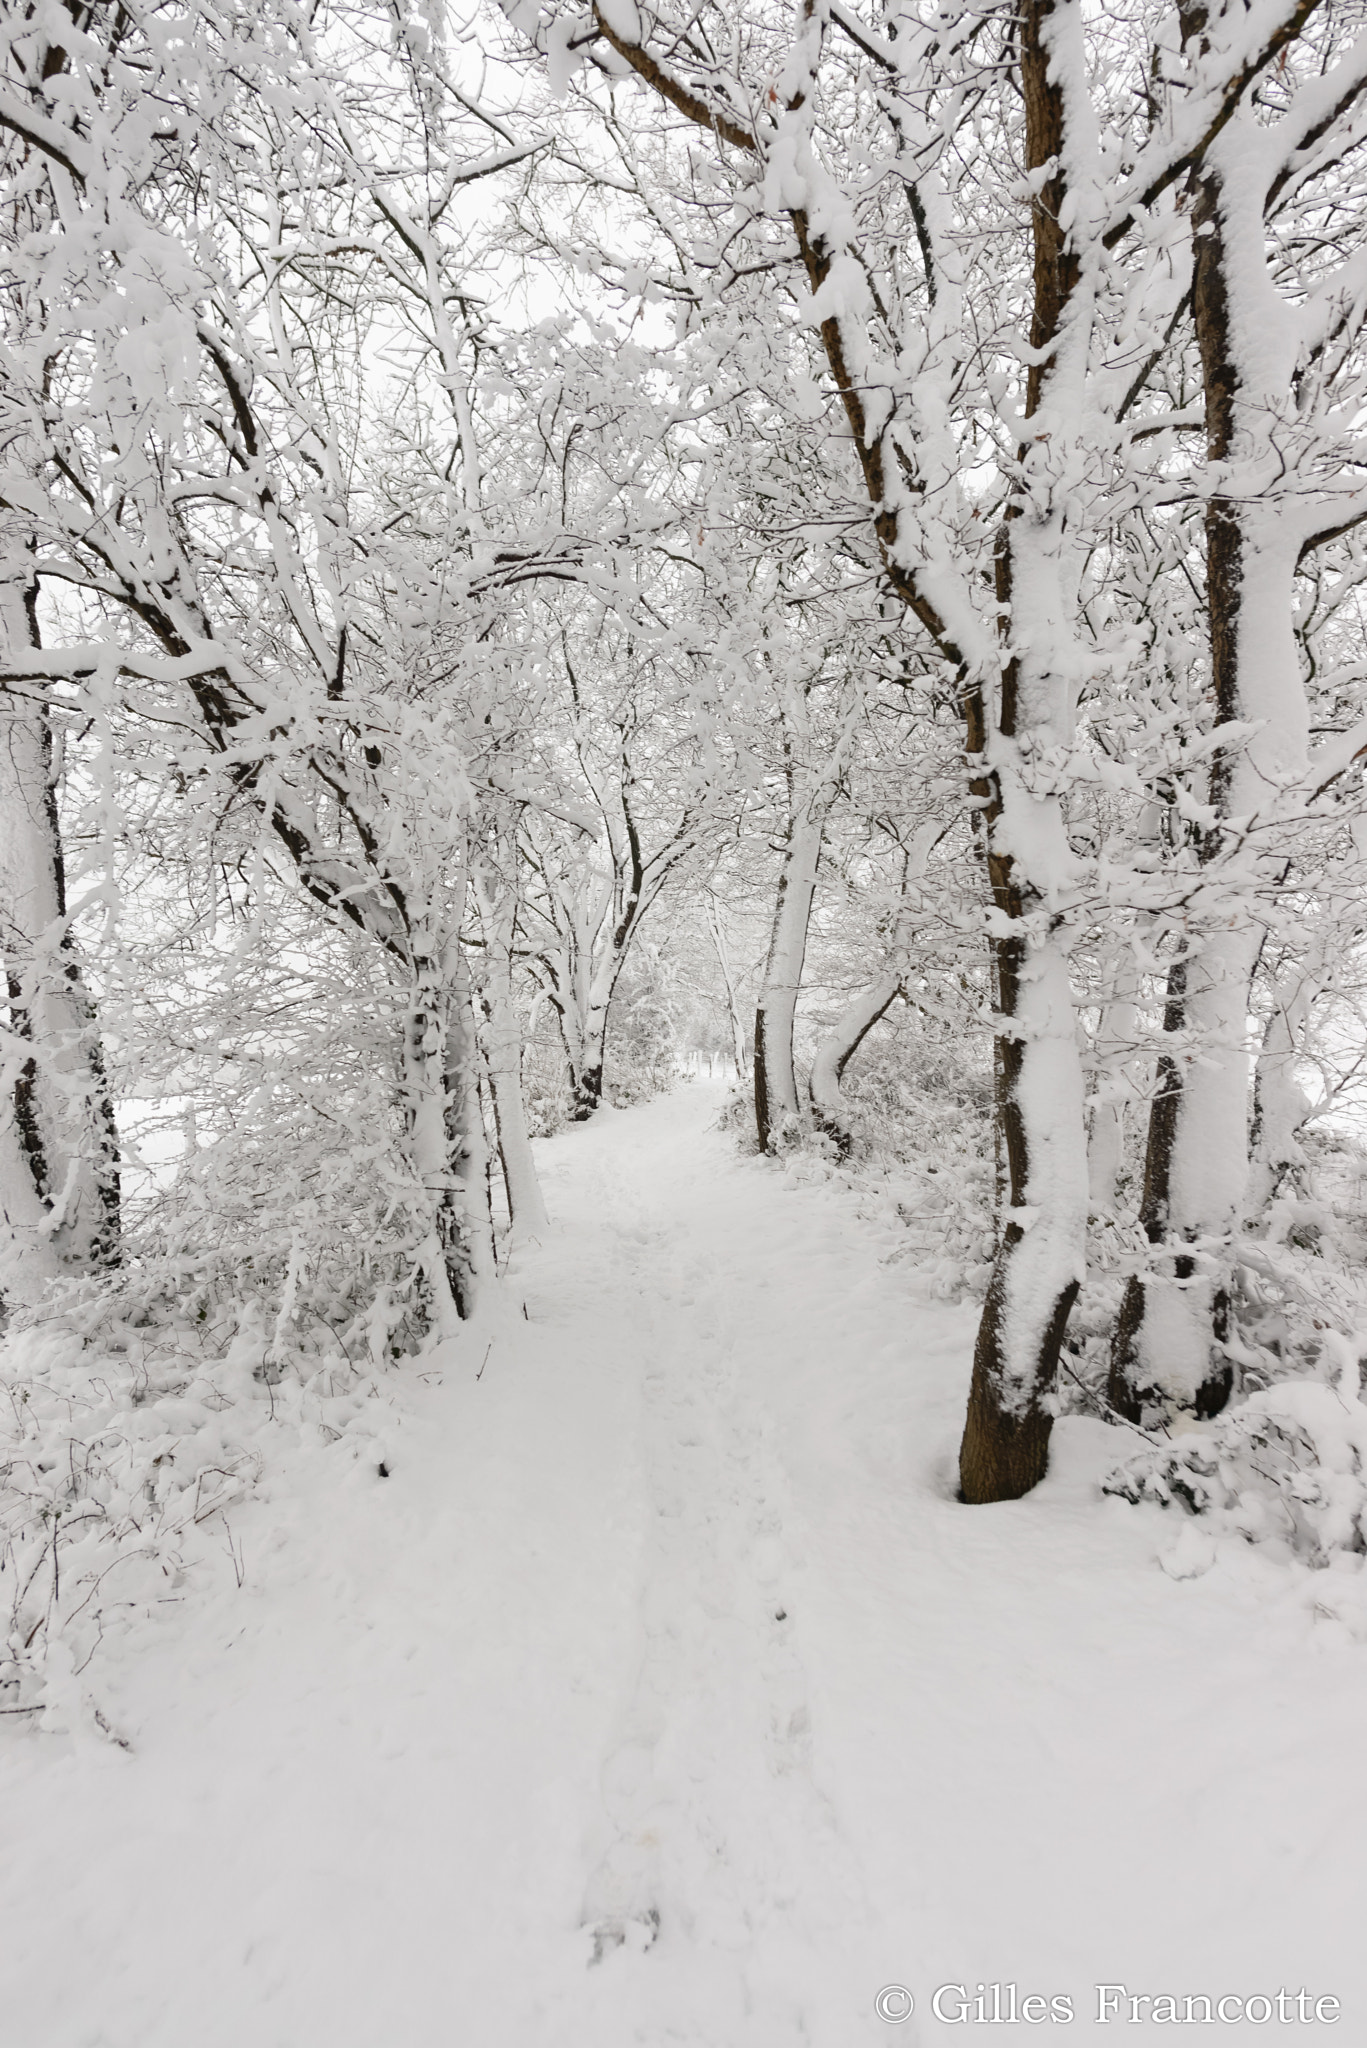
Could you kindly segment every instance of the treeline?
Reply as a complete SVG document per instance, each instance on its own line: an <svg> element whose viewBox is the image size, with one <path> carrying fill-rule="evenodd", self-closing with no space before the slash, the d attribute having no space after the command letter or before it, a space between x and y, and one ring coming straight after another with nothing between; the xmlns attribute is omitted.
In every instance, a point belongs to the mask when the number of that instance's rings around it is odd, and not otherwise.
<svg viewBox="0 0 1367 2048"><path fill-rule="evenodd" d="M21 1317L74 1285L159 1315L260 1293L274 1317L454 1334L496 1283L502 1245L546 1226L530 1141L527 1048L554 1030L560 1115L596 1113L620 991L681 931L753 1094L755 1143L850 1158L868 1138L845 1082L899 1004L946 1040L992 1044L997 1219L960 1466L966 1500L1014 1498L1041 1478L1079 1290L1105 1275L1099 1405L1145 1428L1216 1415L1244 1382L1251 1245L1267 1288L1290 1287L1270 1251L1308 1222L1306 1120L1350 1101L1361 1054L1363 581L1366 41L1329 5L937 7L541 7L523 0L460 30L409 6L200 5L178 10L36 0L4 10L5 363L0 491L0 913L8 992L0 1147L0 1286ZM822 956L821 1033L799 1054L811 946Z"/></svg>

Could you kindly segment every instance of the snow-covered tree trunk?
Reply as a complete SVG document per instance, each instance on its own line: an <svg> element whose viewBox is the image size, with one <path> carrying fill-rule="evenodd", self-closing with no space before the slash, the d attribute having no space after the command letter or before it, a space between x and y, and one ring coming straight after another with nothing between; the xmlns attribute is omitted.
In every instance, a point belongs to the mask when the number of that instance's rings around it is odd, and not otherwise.
<svg viewBox="0 0 1367 2048"><path fill-rule="evenodd" d="M1263 220L1264 185L1256 174L1258 128L1249 116L1238 116L1192 179L1193 313L1203 372L1208 458L1220 487L1207 503L1205 531L1212 686L1218 724L1243 726L1215 759L1210 796L1216 820L1201 842L1205 866L1231 870L1216 911L1187 942L1169 977L1164 1031L1177 1042L1159 1057L1159 1089L1151 1112L1141 1219L1153 1250L1150 1272L1128 1281L1113 1343L1109 1398L1128 1416L1218 1413L1228 1399L1234 1372L1225 1352L1232 1250L1243 1220L1247 1191L1251 1067L1248 1005L1262 934L1253 914L1259 863L1246 844L1248 826L1307 766L1309 714L1295 641L1293 583L1303 534L1280 500L1286 465L1278 434L1295 364L1295 336L1266 272Z"/></svg>
<svg viewBox="0 0 1367 2048"><path fill-rule="evenodd" d="M554 1010L566 1057L571 1095L570 1121L588 1121L602 1100L607 1035L615 990L642 920L672 874L696 849L703 821L700 812L689 807L654 853L646 854L635 808L636 772L623 747L612 764L612 778L603 773L591 786L604 826L590 863L565 857L563 849L530 841L527 852L542 886L526 907L550 927L549 939L530 949L529 962Z"/></svg>
<svg viewBox="0 0 1367 2048"><path fill-rule="evenodd" d="M514 1239L545 1230L548 1221L527 1125L522 1079L523 1036L514 995L514 964L517 902L513 886L506 876L478 876L475 885L485 943L481 996L485 1019L485 1064L494 1116L498 1150ZM503 847L508 867L512 866L512 847Z"/></svg>
<svg viewBox="0 0 1367 2048"><path fill-rule="evenodd" d="M1095 1215L1112 1214L1116 1208L1119 1180L1124 1168L1127 1102L1123 1093L1110 1091L1102 1084L1093 1089L1089 1104L1088 1155L1089 1206Z"/></svg>
<svg viewBox="0 0 1367 2048"><path fill-rule="evenodd" d="M754 1093L757 1141L762 1151L772 1150L799 1121L801 1114L794 1059L794 1024L827 814L833 792L828 785L821 785L801 795L790 819L778 882L772 932L756 1009L754 1068Z"/></svg>
<svg viewBox="0 0 1367 2048"><path fill-rule="evenodd" d="M496 1274L490 1188L490 1160L481 1101L480 1056L472 979L463 947L456 940L448 950L447 1022L444 1073L446 1146L459 1203L459 1220L463 1242L461 1313L467 1319L480 1305L485 1290Z"/></svg>
<svg viewBox="0 0 1367 2048"><path fill-rule="evenodd" d="M470 1265L447 1139L446 1020L436 972L418 976L405 1022L402 1090L413 1172L421 1187L428 1214L418 1256L429 1295L433 1325L443 1337L454 1335L460 1322L474 1308Z"/></svg>
<svg viewBox="0 0 1367 2048"><path fill-rule="evenodd" d="M1068 527L1069 493L1082 483L1094 279L1088 270L1087 208L1099 186L1090 157L1080 10L1075 0L1028 0L1021 17L1020 72L1026 108L1026 169L1042 174L1033 203L1034 311L1019 494L1005 521L998 552L999 598L1013 647L1001 680L997 734L985 743L987 859L997 926L991 941L998 1016L997 1113L1007 1167L1008 1195L999 1246L979 1328L960 1463L962 1496L976 1502L1018 1497L1043 1477L1052 1422L1049 1398L1066 1324L1084 1272L1087 1190L1084 1087L1063 910L1074 875L1063 804L1042 762L1069 747L1074 729L1076 571Z"/></svg>
<svg viewBox="0 0 1367 2048"><path fill-rule="evenodd" d="M20 682L0 696L0 949L3 953L10 1032L3 1103L3 1210L19 1260L8 1258L10 1292L39 1276L117 1263L120 1242L118 1150L96 1023L70 935L66 911L64 866L56 806L52 736L37 680L29 693ZM0 556L0 658L8 674L22 674L24 649L37 649L36 585L21 545Z"/></svg>
<svg viewBox="0 0 1367 2048"><path fill-rule="evenodd" d="M885 1014L902 991L900 975L889 973L874 983L851 1002L819 1046L809 1075L808 1090L814 1121L835 1142L843 1156L851 1150L852 1140L841 1090L843 1074L865 1036Z"/></svg>
<svg viewBox="0 0 1367 2048"><path fill-rule="evenodd" d="M427 1207L427 1224L419 1256L430 1299L433 1325L445 1337L476 1313L481 1290L495 1270L488 1186L488 1157L479 1098L478 1048L469 971L455 937L441 947L415 953L403 1047L403 1094L413 1172L423 1189Z"/></svg>
<svg viewBox="0 0 1367 2048"><path fill-rule="evenodd" d="M600 1106L611 995L624 958L601 930L611 908L595 878L579 877L580 887L561 885L556 892L558 943L544 948L537 961L539 977L553 1009L565 1056L570 1100L570 1121L587 1122Z"/></svg>
<svg viewBox="0 0 1367 2048"><path fill-rule="evenodd" d="M601 1105L611 989L602 987L606 976L594 974L582 1008L577 1012L571 1065L572 1121L587 1121ZM620 959L613 964L620 967Z"/></svg>
<svg viewBox="0 0 1367 2048"><path fill-rule="evenodd" d="M1276 989L1255 1068L1253 1110L1250 1138L1249 1213L1257 1216L1278 1194L1286 1182L1304 1174L1308 1160L1298 1137L1312 1106L1296 1075L1296 1062L1317 988L1310 972L1297 972L1287 987Z"/></svg>
<svg viewBox="0 0 1367 2048"><path fill-rule="evenodd" d="M487 1072L494 1114L498 1149L513 1235L519 1239L546 1229L548 1221L527 1123L522 1081L523 1034L511 990L511 975L492 962L483 998L486 1020Z"/></svg>
<svg viewBox="0 0 1367 2048"><path fill-rule="evenodd" d="M1127 947L1118 965L1108 999L1102 1005L1092 1046L1092 1057L1096 1072L1089 1104L1088 1151L1089 1204L1094 1215L1114 1215L1119 1197L1119 1181L1124 1169L1130 1100L1135 1085L1134 1070L1139 1027L1140 975L1133 950Z"/></svg>
<svg viewBox="0 0 1367 2048"><path fill-rule="evenodd" d="M745 1025L737 993L736 982L725 933L715 900L709 892L706 902L706 920L722 976L726 999L728 1020L732 1044L732 1053L738 1081L744 1078L747 1062Z"/></svg>

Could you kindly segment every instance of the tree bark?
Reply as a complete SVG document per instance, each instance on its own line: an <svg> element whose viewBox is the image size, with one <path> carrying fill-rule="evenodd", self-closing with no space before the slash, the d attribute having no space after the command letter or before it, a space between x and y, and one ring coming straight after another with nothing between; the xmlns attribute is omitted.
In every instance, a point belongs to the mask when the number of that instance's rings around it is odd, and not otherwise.
<svg viewBox="0 0 1367 2048"><path fill-rule="evenodd" d="M508 1203L508 1220L514 1237L534 1237L547 1226L547 1213L527 1125L527 1105L523 1099L523 1034L512 995L512 921L496 910L484 928L488 937L484 1008L486 1019L486 1068L494 1110L494 1129L498 1138L498 1157Z"/></svg>
<svg viewBox="0 0 1367 2048"><path fill-rule="evenodd" d="M479 868L471 877L485 943L482 1001L486 1023L485 1062L512 1235L515 1240L547 1229L548 1220L527 1126L522 1080L523 1036L514 995L515 952L517 928L517 851L514 832L505 829L495 835L492 865Z"/></svg>
<svg viewBox="0 0 1367 2048"><path fill-rule="evenodd" d="M477 1044L468 970L455 939L444 950L444 955L417 956L405 1027L403 1089L412 1166L427 1201L427 1219L419 1256L430 1299L433 1326L446 1338L476 1313L482 1286L494 1273L492 1222L488 1198L487 1151L479 1100Z"/></svg>
<svg viewBox="0 0 1367 2048"><path fill-rule="evenodd" d="M732 1044L732 1054L738 1082L743 1078L747 1064L744 1023L738 1000L728 946L715 901L710 894L707 899L706 912L708 927L721 971L726 994L728 1020Z"/></svg>
<svg viewBox="0 0 1367 2048"><path fill-rule="evenodd" d="M1090 1103L1088 1141L1089 1204L1093 1214L1104 1216L1116 1213L1120 1177L1124 1168L1128 1109L1135 1085L1135 1049L1138 1042L1140 979L1133 953L1128 947L1116 971L1114 983L1102 1008L1093 1047L1097 1076Z"/></svg>
<svg viewBox="0 0 1367 2048"><path fill-rule="evenodd" d="M1208 622L1217 726L1247 720L1255 729L1216 755L1209 798L1218 821L1199 843L1204 868L1239 858L1245 823L1308 759L1308 716L1293 630L1297 536L1276 502L1286 461L1274 441L1291 369L1275 390L1250 382L1245 365L1265 384L1272 313L1255 279L1267 283L1261 195L1236 168L1227 179L1221 165L1221 142L1207 167L1192 176L1193 314L1203 373L1209 463L1241 465L1250 488L1209 498L1205 520ZM1251 853L1176 959L1169 977L1158 1088L1150 1116L1141 1219L1153 1250L1149 1274L1128 1281L1113 1343L1108 1396L1118 1411L1136 1420L1217 1414L1230 1396L1234 1369L1224 1352L1233 1248L1246 1210L1250 1100L1249 999L1262 937L1252 914L1258 864ZM1185 24L1197 34L1205 19L1192 13Z"/></svg>
<svg viewBox="0 0 1367 2048"><path fill-rule="evenodd" d="M757 1140L761 1151L773 1151L800 1121L801 1113L794 1062L794 1024L829 800L824 789L802 795L790 820L777 891L773 927L756 1011L754 1069L754 1092Z"/></svg>
<svg viewBox="0 0 1367 2048"><path fill-rule="evenodd" d="M607 1021L607 1006L593 1004L583 1019L577 1068L571 1067L572 1104L570 1114L571 1122L583 1122L589 1120L601 1104L604 1074Z"/></svg>
<svg viewBox="0 0 1367 2048"><path fill-rule="evenodd" d="M547 898L541 912L553 929L557 941L539 955L539 977L556 1015L567 1062L572 1122L589 1121L602 1101L607 1033L614 991L642 920L672 872L695 845L696 821L690 822L651 857L645 857L631 798L633 779L629 765L624 763L619 796L621 831L606 830L610 871L605 878L556 876L542 863Z"/></svg>
<svg viewBox="0 0 1367 2048"><path fill-rule="evenodd" d="M1002 673L997 733L989 747L980 699L969 699L969 750L988 770L978 780L996 928L990 940L998 1016L996 1119L1009 1182L1002 1232L978 1332L960 1461L962 1498L979 1503L1018 1497L1044 1477L1052 1422L1050 1398L1066 1324L1083 1274L1087 1205L1085 1098L1064 929L1054 905L1073 868L1061 798L1037 784L1031 765L1041 753L1071 744L1074 714L1067 658L1075 634L1067 571L1067 453L1083 411L1091 324L1091 290L1060 218L1068 193L1064 170L1069 144L1064 78L1084 76L1079 43L1077 0L1027 0L1020 23L1020 72L1026 110L1026 168L1054 167L1033 202L1034 298L1026 413L1034 431L1018 452L1023 487L1005 519L998 549L998 597L1006 632L1022 634ZM1029 599L1029 630L1017 626L1021 599Z"/></svg>
<svg viewBox="0 0 1367 2048"><path fill-rule="evenodd" d="M459 1237L461 1253L457 1299L462 1319L469 1319L479 1309L485 1288L496 1276L490 1185L490 1161L480 1094L480 1058L472 981L464 948L455 940L448 963L448 1009L443 1078L445 1101L445 1137L458 1207L455 1230L444 1233L450 1242Z"/></svg>
<svg viewBox="0 0 1367 2048"><path fill-rule="evenodd" d="M1276 989L1255 1071L1253 1113L1250 1137L1251 1165L1249 1188L1249 1213L1256 1214L1274 1200L1286 1183L1304 1175L1308 1160L1298 1137L1312 1106L1296 1077L1295 1065L1316 991L1316 977L1309 970L1296 974L1292 987Z"/></svg>
<svg viewBox="0 0 1367 2048"><path fill-rule="evenodd" d="M581 949L571 964L568 985L563 994L553 981L549 990L565 1053L570 1097L569 1121L588 1122L601 1104L610 995L605 999L597 994L598 969L591 952ZM622 962L618 960L613 965L612 982Z"/></svg>
<svg viewBox="0 0 1367 2048"><path fill-rule="evenodd" d="M511 962L491 961L483 998L487 1023L487 1071L494 1114L498 1150L513 1236L518 1239L546 1230L548 1220L527 1125L522 1082L522 1035L511 990Z"/></svg>
<svg viewBox="0 0 1367 2048"><path fill-rule="evenodd" d="M27 1293L33 1276L113 1266L120 1256L119 1153L97 1024L68 925L63 856L57 812L51 728L35 681L31 697L15 689L0 698L0 935L11 1033L10 1080L5 1090L0 1199L11 1236L2 1285L7 1293ZM23 649L39 646L36 582L22 546L0 556L0 656L11 674L22 665Z"/></svg>
<svg viewBox="0 0 1367 2048"><path fill-rule="evenodd" d="M814 1119L822 1130L834 1140L842 1157L849 1154L853 1143L840 1086L845 1069L869 1030L884 1016L902 990L900 977L891 973L881 978L848 1005L818 1050L809 1078L808 1089Z"/></svg>

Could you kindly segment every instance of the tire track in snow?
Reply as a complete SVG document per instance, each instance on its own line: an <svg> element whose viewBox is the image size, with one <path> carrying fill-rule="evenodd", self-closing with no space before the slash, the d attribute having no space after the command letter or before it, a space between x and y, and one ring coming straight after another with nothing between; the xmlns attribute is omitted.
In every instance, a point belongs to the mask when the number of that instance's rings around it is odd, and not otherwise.
<svg viewBox="0 0 1367 2048"><path fill-rule="evenodd" d="M818 2039L809 1958L843 1929L854 1935L868 1919L864 1888L835 1814L813 1775L808 1686L791 1610L790 1513L772 1418L757 1395L729 1307L751 1291L743 1252L715 1255L698 1229L709 1190L695 1171L671 1176L680 1197L665 1209L634 1164L613 1151L618 1176L595 1187L610 1245L606 1289L630 1311L641 1372L642 1454L652 1512L639 1610L640 1668L600 1781L610 1838L586 1886L584 1920L593 1933L593 1961L611 1968L613 1955L681 1942L726 1964L735 2017L763 2009L768 2040Z"/></svg>

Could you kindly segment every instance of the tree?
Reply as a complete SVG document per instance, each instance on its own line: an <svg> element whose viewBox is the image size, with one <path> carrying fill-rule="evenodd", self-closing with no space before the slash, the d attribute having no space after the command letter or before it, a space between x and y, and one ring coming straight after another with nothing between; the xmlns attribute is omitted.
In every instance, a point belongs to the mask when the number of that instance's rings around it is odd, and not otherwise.
<svg viewBox="0 0 1367 2048"><path fill-rule="evenodd" d="M0 1240L0 1300L22 1298L63 1269L109 1266L118 1260L120 1235L118 1146L96 1021L75 946L66 893L66 868L56 804L57 763L41 675L23 679L27 648L40 648L36 581L28 548L20 543L0 563L0 659L19 685L0 700L0 933L9 1013L5 1062L9 1078L0 1119L0 1202L6 1229Z"/></svg>
<svg viewBox="0 0 1367 2048"><path fill-rule="evenodd" d="M1274 35L1283 60L1264 91L1242 98L1185 173L1191 225L1191 305L1204 405L1206 602L1216 726L1230 732L1213 759L1199 849L1203 883L1168 980L1158 1091L1150 1117L1142 1219L1156 1256L1150 1272L1130 1278L1116 1329L1109 1394L1123 1414L1217 1413L1229 1396L1229 1272L1247 1204L1250 1063L1247 1037L1253 975L1267 930L1262 904L1286 883L1309 776L1310 705L1295 630L1294 579L1308 557L1366 516L1356 420L1364 371L1357 345L1364 315L1357 279L1365 254L1360 234L1340 218L1342 167L1361 137L1367 55L1301 6L1284 10ZM1222 60L1230 15L1193 6L1180 11L1181 54L1193 79ZM1308 268L1300 247L1330 214L1333 243ZM1290 1030L1285 1011L1274 1014L1273 1048Z"/></svg>
<svg viewBox="0 0 1367 2048"><path fill-rule="evenodd" d="M117 715L175 733L165 764L198 803L255 810L309 897L377 945L402 996L403 1113L415 1170L431 1198L425 1265L438 1319L467 1312L490 1260L468 962L462 952L469 786L458 744L464 708L445 699L433 728L434 598L462 597L430 574L426 533L399 530L365 476L365 381L373 354L408 331L414 438L431 432L433 387L447 412L442 536L477 574L484 508L466 383L478 322L462 292L463 239L445 233L454 192L525 154L500 121L454 88L421 25L404 23L398 43L363 8L337 16L322 40L286 20L255 26L209 6L197 10L192 37L165 39L139 14L77 24L58 6L9 20L10 95L0 104L27 209L42 211L50 235L15 239L21 310L11 326L3 505L42 592L66 591L57 607L71 644L19 653L11 630L6 686L66 685L65 715ZM34 1047L35 1072L57 1071L58 1051ZM36 1001L22 990L11 1010L37 1025ZM24 774L42 773L33 742Z"/></svg>
<svg viewBox="0 0 1367 2048"><path fill-rule="evenodd" d="M1302 32L1308 4L1221 23L1184 76L1168 67L1170 18L1143 10L1094 26L1071 0L1043 0L1020 15L938 13L932 22L897 4L870 22L844 6L805 0L791 32L761 4L736 17L705 7L677 17L614 0L556 25L573 50L612 77L632 73L665 109L708 136L727 181L724 203L679 172L650 195L658 217L669 206L668 248L692 247L695 268L738 291L754 276L790 278L799 325L818 340L829 388L838 395L887 587L905 604L963 709L966 795L979 825L997 1006L998 1132L1009 1181L998 1258L980 1329L961 1465L965 1497L986 1500L1024 1492L1045 1469L1058 1350L1084 1269L1087 1204L1085 1106L1071 957L1088 920L1088 865L1069 838L1107 694L1132 669L1143 617L1123 607L1098 640L1086 590L1133 521L1174 501L1165 465L1180 427L1154 410L1153 380L1189 307L1175 250L1190 232L1176 199L1205 175L1232 120ZM1238 1094L1225 1021L1210 1018L1226 1093ZM1303 130L1318 146L1329 101L1320 94ZM544 39L528 10L509 6L510 19ZM715 227L723 210L730 218L722 259ZM1080 694L1098 699L1079 732Z"/></svg>

